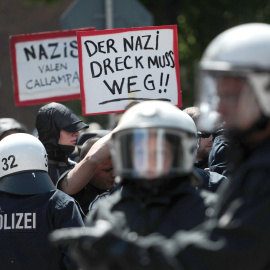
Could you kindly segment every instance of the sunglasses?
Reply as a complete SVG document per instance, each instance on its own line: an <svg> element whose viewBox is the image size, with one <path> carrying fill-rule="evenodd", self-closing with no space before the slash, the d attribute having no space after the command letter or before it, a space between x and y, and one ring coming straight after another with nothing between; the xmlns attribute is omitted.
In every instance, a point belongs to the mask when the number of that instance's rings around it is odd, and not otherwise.
<svg viewBox="0 0 270 270"><path fill-rule="evenodd" d="M207 132L202 132L198 131L197 134L200 138L204 138L204 139L208 138L212 135L214 134Z"/></svg>

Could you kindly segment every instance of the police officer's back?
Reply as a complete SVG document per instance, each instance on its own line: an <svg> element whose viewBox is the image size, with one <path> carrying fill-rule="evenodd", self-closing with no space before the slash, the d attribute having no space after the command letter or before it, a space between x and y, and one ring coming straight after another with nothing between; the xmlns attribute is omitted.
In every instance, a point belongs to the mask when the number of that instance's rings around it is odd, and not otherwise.
<svg viewBox="0 0 270 270"><path fill-rule="evenodd" d="M76 227L83 226L81 214L74 200L64 193L56 189L48 174L48 163L46 150L40 141L33 136L28 134L19 133L10 135L3 139L0 143L0 159L1 163L0 174L0 255L0 269L7 269L38 270L45 269L73 269L74 265L69 258L68 252L65 248L59 249L54 249L48 241L48 234L55 229L59 228Z"/></svg>

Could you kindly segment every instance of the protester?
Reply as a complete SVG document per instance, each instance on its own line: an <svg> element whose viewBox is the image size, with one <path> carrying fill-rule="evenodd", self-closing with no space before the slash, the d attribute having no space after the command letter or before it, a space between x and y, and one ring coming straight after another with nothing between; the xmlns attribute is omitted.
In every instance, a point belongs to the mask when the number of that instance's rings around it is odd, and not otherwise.
<svg viewBox="0 0 270 270"><path fill-rule="evenodd" d="M36 119L36 126L38 133L38 137L45 147L48 154L48 158L49 174L55 185L59 178L65 171L70 169L74 167L76 163L69 159L69 155L74 151L77 137L79 135L79 131L83 129L88 127L74 112L62 104L53 102L43 106L38 112Z"/></svg>
<svg viewBox="0 0 270 270"><path fill-rule="evenodd" d="M183 110L185 112L192 118L195 123L197 130L198 130L199 146L196 157L196 161L194 165L197 167L202 169L209 168L208 160L209 156L213 143L213 137L212 133L206 132L198 129L198 125L197 123L201 113L199 108L194 106L193 107L189 107Z"/></svg>
<svg viewBox="0 0 270 270"><path fill-rule="evenodd" d="M230 166L228 161L229 157L230 147L233 147L234 143L229 141L228 134L224 125L224 123L223 125L213 133L213 143L208 159L209 171L221 174L225 176L227 176L229 172L229 166Z"/></svg>
<svg viewBox="0 0 270 270"><path fill-rule="evenodd" d="M75 150L70 156L70 158L76 162L78 162L81 160L80 155L81 149L83 144L89 139L95 136L99 136L103 137L104 136L110 132L110 130L98 129L99 130L85 131L89 129L89 128L80 133L77 139L76 149Z"/></svg>
<svg viewBox="0 0 270 270"><path fill-rule="evenodd" d="M190 231L179 231L168 240L160 235L153 235L146 237L124 237L119 234L116 228L112 225L98 229L88 228L86 237L78 237L80 254L96 254L95 265L107 265L109 270L112 266L118 269L124 269L128 264L130 269L175 269L226 270L230 269L245 270L256 270L269 269L270 263L270 129L270 93L269 89L270 81L270 25L262 23L250 23L231 28L217 36L206 49L200 64L200 97L202 108L207 115L209 128L216 126L216 120L225 121L227 130L234 142L238 142L238 148L232 146L233 158L230 179L219 191L219 199L213 206L206 211L208 220L198 227ZM93 231L100 237L94 238Z"/></svg>
<svg viewBox="0 0 270 270"><path fill-rule="evenodd" d="M69 171L64 175L62 175L61 180L57 186L60 189L66 193L72 195L77 193L83 189L89 182L95 173L96 169L106 160L111 157L110 150L110 144L111 132L99 139L91 148L86 155L74 168Z"/></svg>
<svg viewBox="0 0 270 270"><path fill-rule="evenodd" d="M44 147L40 141L32 135L28 134L19 133L9 135L0 142L0 158L1 162L0 179L0 240L1 244L0 248L1 252L0 261L1 269L15 269L40 270L45 269L75 269L75 266L69 256L68 251L65 247L55 249L48 240L48 234L56 229L84 226L81 214L76 202L70 197L64 193L56 189L48 174L48 163L46 151Z"/></svg>
<svg viewBox="0 0 270 270"><path fill-rule="evenodd" d="M79 162L80 158L80 149L83 143L88 139L96 135L102 134L101 135L103 136L108 133L110 132L110 130L106 130L102 128L102 127L99 123L95 122L90 122L88 128L84 128L84 129L80 131L79 135L77 138L77 143L75 147L75 149L69 157L71 159L76 162Z"/></svg>
<svg viewBox="0 0 270 270"><path fill-rule="evenodd" d="M115 186L115 178L111 157L103 161L96 169L94 174L87 184L76 194L70 194L80 205L85 214L85 215L91 210L97 207L98 201L105 199L109 195L111 191ZM104 136L95 136L85 141L81 147L80 154L80 159L82 160L90 150L94 143ZM57 186L60 190L64 186L63 190L66 191L65 186L61 182L65 180L66 174L70 171L68 171L62 175L57 184Z"/></svg>
<svg viewBox="0 0 270 270"><path fill-rule="evenodd" d="M227 177L225 177L225 173L223 176L222 172L226 171L227 163L227 157L226 153L227 147L226 141L221 134L221 130L214 131L216 132L197 131L198 139L198 147L197 151L196 160L194 164L196 172L199 174L202 179L201 185L198 187L214 192L216 192L220 185L224 181L228 181ZM200 109L195 106L185 108L183 111L189 115L193 120L198 130L198 124L201 114Z"/></svg>
<svg viewBox="0 0 270 270"><path fill-rule="evenodd" d="M19 122L16 119L12 118L0 118L0 140L1 140L5 137L11 134L18 133L27 133L27 129Z"/></svg>

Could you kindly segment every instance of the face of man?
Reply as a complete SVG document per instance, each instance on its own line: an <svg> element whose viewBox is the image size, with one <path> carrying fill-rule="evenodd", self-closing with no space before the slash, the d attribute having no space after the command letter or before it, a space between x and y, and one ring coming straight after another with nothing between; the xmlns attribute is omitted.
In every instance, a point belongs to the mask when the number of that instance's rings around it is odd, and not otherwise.
<svg viewBox="0 0 270 270"><path fill-rule="evenodd" d="M58 141L58 144L63 145L65 145L74 146L76 143L77 138L79 134L79 132L75 132L73 133L63 130L61 130L60 133L60 137Z"/></svg>
<svg viewBox="0 0 270 270"><path fill-rule="evenodd" d="M213 138L212 134L208 137L210 138L200 138L200 144L199 149L197 153L197 160L200 161L207 159L208 159L209 154L211 150L213 143Z"/></svg>
<svg viewBox="0 0 270 270"><path fill-rule="evenodd" d="M139 176L144 178L151 179L155 178L159 176L168 174L172 166L173 158L173 151L171 143L170 143L163 138L162 140L159 140L156 133L150 133L148 139L143 139L136 144L134 151L134 163L135 169Z"/></svg>
<svg viewBox="0 0 270 270"><path fill-rule="evenodd" d="M92 185L102 190L108 190L112 189L115 185L115 177L111 158L110 158L106 160L97 168L95 173L90 182Z"/></svg>
<svg viewBox="0 0 270 270"><path fill-rule="evenodd" d="M236 77L224 77L217 80L217 90L219 98L218 112L222 115L227 127L230 128L236 128L240 130L246 130L251 127L258 118L260 114L260 110L257 102L246 80Z"/></svg>

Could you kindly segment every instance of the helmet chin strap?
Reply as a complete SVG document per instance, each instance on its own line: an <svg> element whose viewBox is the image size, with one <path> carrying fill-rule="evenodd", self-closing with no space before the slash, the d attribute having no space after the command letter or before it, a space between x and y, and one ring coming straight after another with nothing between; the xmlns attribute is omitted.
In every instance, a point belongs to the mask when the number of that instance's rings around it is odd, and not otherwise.
<svg viewBox="0 0 270 270"><path fill-rule="evenodd" d="M269 122L269 118L267 117L263 114L260 115L260 116L249 129L245 130L241 130L237 128L229 128L228 131L228 135L234 142L244 144L248 141L247 139L252 135L256 133L265 130Z"/></svg>

